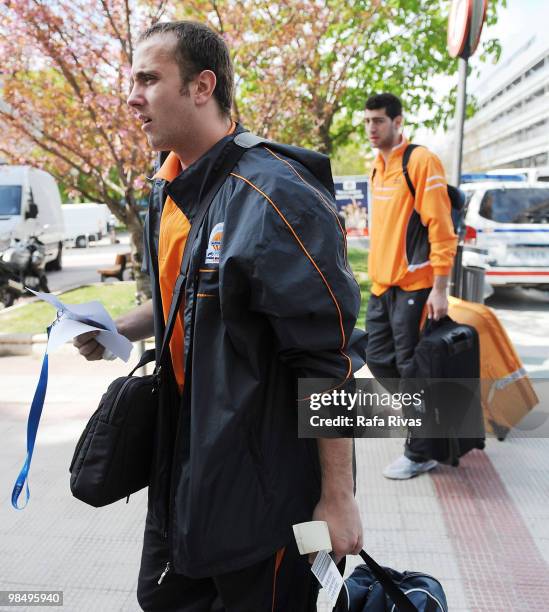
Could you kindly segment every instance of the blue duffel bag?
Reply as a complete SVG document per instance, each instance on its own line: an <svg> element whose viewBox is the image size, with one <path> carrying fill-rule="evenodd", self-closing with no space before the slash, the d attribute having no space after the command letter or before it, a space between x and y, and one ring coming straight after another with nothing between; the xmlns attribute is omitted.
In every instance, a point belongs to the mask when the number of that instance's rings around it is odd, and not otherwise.
<svg viewBox="0 0 549 612"><path fill-rule="evenodd" d="M356 567L350 577L346 579L333 612L448 612L446 597L442 586L438 580L429 575L418 572L399 572L390 568L383 568L362 550L360 554L365 563Z"/></svg>

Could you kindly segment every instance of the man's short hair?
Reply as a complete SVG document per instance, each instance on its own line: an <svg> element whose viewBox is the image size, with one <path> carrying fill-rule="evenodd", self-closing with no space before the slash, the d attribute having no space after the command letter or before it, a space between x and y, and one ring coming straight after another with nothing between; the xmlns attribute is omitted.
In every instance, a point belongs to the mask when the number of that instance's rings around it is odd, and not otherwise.
<svg viewBox="0 0 549 612"><path fill-rule="evenodd" d="M387 116L393 119L398 116L402 115L402 103L398 97L390 93L382 93L370 96L367 100L365 108L368 110L374 110L385 109Z"/></svg>
<svg viewBox="0 0 549 612"><path fill-rule="evenodd" d="M179 66L182 81L185 86L197 76L202 70L211 70L216 76L217 81L213 95L217 102L223 115L230 116L233 98L234 78L234 72L227 45L218 34L206 25L196 22L186 20L182 21L156 23L145 31L139 38L140 42L159 34L173 33L176 37L175 59Z"/></svg>

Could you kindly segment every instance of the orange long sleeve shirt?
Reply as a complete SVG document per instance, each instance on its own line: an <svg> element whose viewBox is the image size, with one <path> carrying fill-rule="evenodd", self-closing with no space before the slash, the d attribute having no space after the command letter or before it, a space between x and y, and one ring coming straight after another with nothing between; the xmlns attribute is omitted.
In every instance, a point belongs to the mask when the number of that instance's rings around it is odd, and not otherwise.
<svg viewBox="0 0 549 612"><path fill-rule="evenodd" d="M368 271L372 284L372 292L376 295L381 295L391 286L397 286L408 291L431 287L434 281L434 275L448 275L452 266L457 246L457 237L454 231L444 169L438 157L424 147L417 147L408 161L408 173L416 191L415 199L411 194L402 171L402 157L408 142L403 136L401 143L393 148L386 163L381 153L377 155L370 183L369 226L370 244Z"/></svg>

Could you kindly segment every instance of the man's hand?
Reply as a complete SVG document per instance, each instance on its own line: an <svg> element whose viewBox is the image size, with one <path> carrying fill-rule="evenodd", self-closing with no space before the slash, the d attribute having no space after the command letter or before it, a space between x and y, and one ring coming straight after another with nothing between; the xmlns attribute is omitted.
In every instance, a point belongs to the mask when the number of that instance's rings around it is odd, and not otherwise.
<svg viewBox="0 0 549 612"><path fill-rule="evenodd" d="M448 275L439 275L435 274L433 287L430 293L426 304L427 306L427 310L428 318L437 321L448 314L448 299L447 295L448 279Z"/></svg>
<svg viewBox="0 0 549 612"><path fill-rule="evenodd" d="M99 344L95 339L99 332L97 331L90 331L76 336L73 340L73 345L79 349L80 354L90 361L98 360L102 359L105 349L103 345Z"/></svg>
<svg viewBox="0 0 549 612"><path fill-rule="evenodd" d="M448 299L446 289L441 290L434 287L430 293L427 302L427 308L428 318L437 321L448 314Z"/></svg>
<svg viewBox="0 0 549 612"><path fill-rule="evenodd" d="M124 335L132 342L145 339L151 337L154 333L154 318L153 314L152 301L148 301L116 319L115 323L118 333ZM97 342L95 338L100 331L90 331L73 338L73 343L79 350L80 354L90 361L98 360L103 358L105 351L105 347Z"/></svg>
<svg viewBox="0 0 549 612"><path fill-rule="evenodd" d="M322 520L328 523L332 547L337 563L347 554L357 554L361 551L363 543L363 535L360 515L357 503L352 494L341 497L321 497L313 513L312 520Z"/></svg>

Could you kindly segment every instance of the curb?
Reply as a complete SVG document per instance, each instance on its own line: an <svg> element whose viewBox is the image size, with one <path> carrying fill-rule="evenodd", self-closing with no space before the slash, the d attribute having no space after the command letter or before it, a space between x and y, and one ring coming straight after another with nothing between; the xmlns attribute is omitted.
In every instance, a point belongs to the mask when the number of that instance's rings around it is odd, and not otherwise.
<svg viewBox="0 0 549 612"><path fill-rule="evenodd" d="M0 334L0 357L5 356L19 356L43 353L47 342L47 334L38 334L18 333L8 334ZM74 347L67 345L63 345L60 349L67 347L74 349Z"/></svg>

